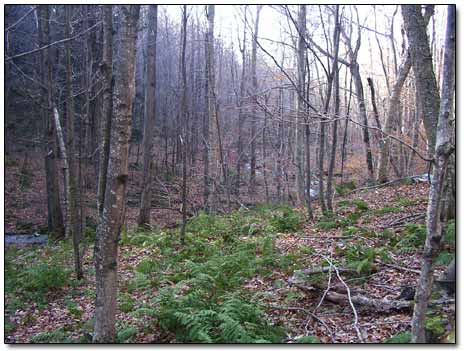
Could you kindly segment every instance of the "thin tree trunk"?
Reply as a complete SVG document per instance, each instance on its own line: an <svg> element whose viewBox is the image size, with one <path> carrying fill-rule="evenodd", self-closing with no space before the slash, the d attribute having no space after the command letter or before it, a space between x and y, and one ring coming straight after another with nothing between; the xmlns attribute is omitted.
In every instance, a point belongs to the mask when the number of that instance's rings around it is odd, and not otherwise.
<svg viewBox="0 0 464 351"><path fill-rule="evenodd" d="M57 109L53 107L54 115L54 121L57 132L57 136L63 161L63 166L65 185L66 197L65 201L66 215L66 237L72 237L74 256L75 273L78 280L83 279L83 274L81 264L79 246L79 239L76 234L76 224L77 220L75 210L75 198L73 198L71 180L70 168L67 150L65 144L59 116Z"/></svg>
<svg viewBox="0 0 464 351"><path fill-rule="evenodd" d="M112 97L113 92L112 81L113 74L112 63L113 32L112 13L112 5L102 6L103 28L103 57L101 67L101 71L103 78L103 91L102 106L101 129L100 134L101 138L99 168L97 205L98 213L99 217L103 212L107 178L108 163L109 157L110 136L112 117L112 106L113 102Z"/></svg>
<svg viewBox="0 0 464 351"><path fill-rule="evenodd" d="M135 59L137 28L140 5L119 5L114 7L118 14L117 18L119 21L115 37L115 45L113 101L113 120L111 128L110 148L104 206L98 223L95 247L96 289L95 318L93 341L99 343L115 342L115 320L117 308L117 291L118 281L117 274L118 252L118 244L120 233L124 220L128 174L128 154L132 117L132 106L135 95Z"/></svg>
<svg viewBox="0 0 464 351"><path fill-rule="evenodd" d="M242 56L242 66L240 82L239 101L238 133L237 149L237 153L236 176L235 194L240 197L241 173L242 162L243 146L243 125L245 121L244 100L245 96L246 64L246 36L247 10L247 6L245 6L244 15L245 16L244 21L243 37L242 44L240 49Z"/></svg>
<svg viewBox="0 0 464 351"><path fill-rule="evenodd" d="M187 86L186 65L185 58L186 42L187 20L187 6L183 4L182 21L182 36L181 43L182 41L181 52L181 67L182 89L181 111L182 125L183 125L181 139L182 149L182 216L181 239L182 246L185 244L185 232L187 220L187 132L186 128L187 122Z"/></svg>
<svg viewBox="0 0 464 351"><path fill-rule="evenodd" d="M58 179L58 171L56 158L58 154L56 142L56 135L53 121L52 98L52 90L53 84L52 79L51 56L51 51L48 47L40 52L40 61L42 88L43 106L47 106L43 110L44 139L45 165L47 198L48 220L48 229L54 239L62 239L65 235L65 230L60 202L60 191ZM49 9L49 5L39 5L39 44L42 48L50 43L50 30Z"/></svg>
<svg viewBox="0 0 464 351"><path fill-rule="evenodd" d="M156 50L157 28L157 15L158 9L157 5L150 5L148 11L148 25L146 71L145 81L144 118L143 143L143 175L140 210L138 220L138 225L145 225L150 224L150 215L152 195L152 187L154 172L154 155L153 144L156 107L155 97L156 93Z"/></svg>
<svg viewBox="0 0 464 351"><path fill-rule="evenodd" d="M58 138L60 145L63 141L62 150L62 154L65 161L65 178L67 178L66 186L67 200L67 222L66 226L67 238L72 237L74 253L75 268L77 279L81 279L83 275L81 265L79 246L81 239L81 226L79 220L78 212L80 205L77 195L76 183L79 184L80 174L76 174L76 168L74 156L75 152L74 127L74 103L72 87L72 76L71 47L70 42L65 42L66 72L66 116L67 144L64 149L64 140L59 139L64 137L62 135L58 112L55 106L54 111L55 123L58 134ZM65 6L65 37L71 37L71 20L72 6Z"/></svg>
<svg viewBox="0 0 464 351"><path fill-rule="evenodd" d="M435 161L434 175L429 193L429 199L427 211L427 235L424 248L423 261L419 282L416 289L415 304L413 316L411 323L412 327L412 343L422 343L426 342L424 325L428 303L431 293L433 282L433 262L440 250L442 237L446 228L446 197L443 192L446 181L449 157L455 151L454 138L454 131L452 123L454 108L455 73L456 13L455 5L448 5L448 12L443 69L440 110L436 134Z"/></svg>
<svg viewBox="0 0 464 351"><path fill-rule="evenodd" d="M340 34L339 9L339 5L336 5L335 14L335 24L334 37L333 41L335 46L334 51L334 55L332 73L334 77L334 91L333 89L335 103L334 110L335 119L332 123L332 140L331 151L328 169L327 188L327 210L333 212L333 201L332 201L334 192L333 187L333 177L335 164L337 140L338 126L338 118L340 106L339 78L338 57Z"/></svg>
<svg viewBox="0 0 464 351"><path fill-rule="evenodd" d="M297 108L295 130L296 135L295 146L295 154L297 170L296 175L296 187L297 203L303 203L305 198L304 191L304 183L305 179L304 174L304 157L303 153L304 151L303 147L304 141L304 128L302 124L304 120L305 104L304 100L305 92L305 65L306 61L305 58L306 48L305 44L306 28L306 5L299 5L298 18L298 31L299 35L297 53L298 81L298 89Z"/></svg>
<svg viewBox="0 0 464 351"><path fill-rule="evenodd" d="M251 124L251 151L250 170L250 174L249 193L253 195L255 194L256 189L256 143L255 139L256 133L257 107L257 103L258 83L256 70L257 66L257 45L259 26L260 12L263 5L257 5L256 10L255 22L252 45L251 68L252 91L253 101Z"/></svg>

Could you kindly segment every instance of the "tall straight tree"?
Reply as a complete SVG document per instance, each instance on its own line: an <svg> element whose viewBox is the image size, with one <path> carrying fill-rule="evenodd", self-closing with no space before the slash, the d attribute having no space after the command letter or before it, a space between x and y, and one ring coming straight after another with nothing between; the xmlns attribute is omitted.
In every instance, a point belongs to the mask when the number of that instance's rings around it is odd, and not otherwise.
<svg viewBox="0 0 464 351"><path fill-rule="evenodd" d="M47 196L48 222L48 229L54 238L62 238L65 234L65 230L60 202L59 180L57 162L58 150L56 140L56 132L53 121L53 111L52 94L53 84L52 80L51 51L50 47L40 51L40 63L42 94L42 116L44 128L45 168ZM50 43L50 13L48 5L41 5L38 7L39 33L39 46L42 47Z"/></svg>
<svg viewBox="0 0 464 351"><path fill-rule="evenodd" d="M244 20L243 33L242 44L239 43L239 48L242 57L241 74L240 82L238 108L239 106L238 127L237 152L236 176L235 193L240 196L241 172L242 161L243 147L243 125L245 118L245 111L244 107L245 103L244 99L245 97L246 71L246 39L247 29L246 31L247 23L247 15L248 5L245 5L243 12L244 12Z"/></svg>
<svg viewBox="0 0 464 351"><path fill-rule="evenodd" d="M414 312L412 322L412 342L419 343L425 343L426 341L424 325L428 303L431 294L434 277L433 263L440 250L442 238L446 229L446 219L447 197L443 196L447 176L449 159L455 150L454 130L453 126L454 104L455 76L456 22L456 10L455 5L449 5L448 10L444 57L440 109L436 131L435 160L435 166L429 194L429 199L427 211L427 235L424 249L421 273L416 290Z"/></svg>
<svg viewBox="0 0 464 351"><path fill-rule="evenodd" d="M181 243L185 244L185 233L187 221L187 147L187 128L188 118L187 114L188 110L187 101L187 83L186 60L187 23L187 6L183 4L182 13L181 48L181 60L180 64L182 97L181 98L181 112L180 110L182 124L181 131L182 161L182 216L181 239Z"/></svg>
<svg viewBox="0 0 464 351"><path fill-rule="evenodd" d="M102 110L100 134L101 138L99 166L98 188L97 201L98 216L102 215L106 188L107 172L108 168L109 148L110 135L112 116L112 93L113 89L112 84L113 71L112 66L113 35L112 10L112 5L102 6L103 30L103 52L102 63L100 66L103 79L103 87Z"/></svg>
<svg viewBox="0 0 464 351"><path fill-rule="evenodd" d="M340 28L339 9L339 5L335 5L335 27L333 36L334 50L334 54L332 70L334 89L333 87L334 101L334 120L332 123L332 145L328 168L327 189L326 195L327 199L327 210L333 212L333 179L335 163L337 142L338 124L338 118L340 107L339 77L338 55L340 38Z"/></svg>
<svg viewBox="0 0 464 351"><path fill-rule="evenodd" d="M251 121L251 148L250 171L250 176L249 191L252 195L255 193L256 179L256 131L257 109L257 95L258 91L257 68L257 45L259 26L260 10L261 12L262 5L256 5L256 13L254 27L252 47L251 60L251 72L253 104L252 116Z"/></svg>
<svg viewBox="0 0 464 351"><path fill-rule="evenodd" d="M299 5L298 18L298 30L299 36L297 52L298 82L298 89L299 91L297 99L297 109L295 129L296 137L295 154L297 169L296 180L297 192L297 199L298 203L302 203L305 199L304 192L304 166L303 147L304 128L302 124L304 120L305 104L304 100L305 92L305 61L306 47L305 43L306 29L306 5Z"/></svg>
<svg viewBox="0 0 464 351"><path fill-rule="evenodd" d="M73 243L75 266L77 278L81 279L83 275L81 265L79 246L81 238L81 226L79 222L78 210L79 206L76 186L79 182L78 178L80 174L76 173L75 153L74 125L75 121L74 101L72 85L72 72L71 49L71 41L65 42L66 80L66 121L67 141L66 150L62 150L64 156L68 162L68 181L66 185L67 191L67 202L68 204L66 217L68 218L65 231L71 235ZM71 28L72 6L69 5L65 7L65 37L71 37ZM54 109L55 118L58 131L59 122L57 110Z"/></svg>
<svg viewBox="0 0 464 351"><path fill-rule="evenodd" d="M113 106L107 181L103 210L98 222L95 249L96 287L95 320L93 341L100 343L114 342L115 336L115 319L117 307L117 284L118 242L124 219L128 173L128 155L132 116L132 107L135 94L135 60L137 27L140 5L119 5L114 7L117 22L115 37L115 52L113 66L114 83L113 92Z"/></svg>
<svg viewBox="0 0 464 351"><path fill-rule="evenodd" d="M146 53L147 57L146 62L144 113L143 142L143 175L140 210L138 220L138 225L145 225L150 223L150 215L152 192L152 183L154 168L154 156L153 143L155 118L156 70L156 51L157 29L157 19L158 5L148 5L148 25L147 46Z"/></svg>
<svg viewBox="0 0 464 351"><path fill-rule="evenodd" d="M209 175L205 170L205 176L207 180L205 184L207 188L207 196L205 196L206 206L207 210L214 212L216 209L218 192L217 183L219 180L219 158L218 135L216 120L216 106L215 83L215 71L214 48L214 31L215 9L215 5L207 5L207 13L208 27L206 45L206 53L207 97L208 119L208 138L206 142L206 147L208 148L209 166ZM211 199L211 185L213 185L212 191L213 193Z"/></svg>

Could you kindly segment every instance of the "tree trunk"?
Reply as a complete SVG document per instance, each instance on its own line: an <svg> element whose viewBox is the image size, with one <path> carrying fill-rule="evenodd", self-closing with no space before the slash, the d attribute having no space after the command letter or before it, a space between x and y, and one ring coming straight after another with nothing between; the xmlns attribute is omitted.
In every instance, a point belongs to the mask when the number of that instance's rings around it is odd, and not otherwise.
<svg viewBox="0 0 464 351"><path fill-rule="evenodd" d="M68 153L66 149L58 112L56 107L54 107L54 121L57 132L57 136L59 143L59 147L62 155L66 197L65 203L66 213L66 229L67 237L72 236L74 256L75 273L78 280L82 279L83 275L80 256L79 246L80 238L76 235L78 234L76 228L78 226L76 213L75 200L75 194L72 193L73 183L71 176Z"/></svg>
<svg viewBox="0 0 464 351"><path fill-rule="evenodd" d="M299 36L297 52L298 82L298 89L297 108L295 130L296 135L295 146L295 154L297 170L296 174L297 202L299 203L303 203L305 198L304 191L304 157L303 153L304 151L303 147L304 141L304 127L302 124L305 119L304 113L305 111L305 104L304 100L305 92L305 64L306 62L305 57L306 47L305 43L306 29L306 5L299 5L298 18L298 30Z"/></svg>
<svg viewBox="0 0 464 351"><path fill-rule="evenodd" d="M40 51L40 61L42 88L42 96L43 98L42 105L47 107L43 109L44 141L46 184L47 194L48 224L48 229L54 239L59 239L65 237L65 230L60 202L60 193L58 171L56 158L58 154L56 142L56 135L53 121L52 100L52 86L53 88L50 48ZM42 47L49 44L50 40L49 5L41 5L39 8L39 46Z"/></svg>
<svg viewBox="0 0 464 351"><path fill-rule="evenodd" d="M336 5L335 14L334 45L334 55L332 71L334 78L334 87L333 91L334 95L334 104L335 102L334 111L335 118L332 124L332 140L331 151L328 169L327 188L327 210L333 212L333 201L332 201L334 193L333 186L333 177L335 164L337 140L338 126L338 120L340 105L339 78L338 57L340 33L339 10L339 5Z"/></svg>
<svg viewBox="0 0 464 351"><path fill-rule="evenodd" d="M404 21L405 30L408 38L409 46L416 80L416 84L423 109L423 119L428 141L429 149L431 154L435 145L437 118L440 107L440 99L437 82L433 68L433 62L427 32L427 23L421 14L421 5L402 5L401 9Z"/></svg>
<svg viewBox="0 0 464 351"><path fill-rule="evenodd" d="M398 120L401 92L405 81L413 64L412 50L410 47L405 56L404 61L399 68L396 82L393 86L389 101L387 116L384 126L382 139L380 143L380 154L377 179L377 182L384 183L388 181L388 166L389 160L390 138L388 137L393 131L393 129ZM433 13L433 6L428 5L423 19L426 25L427 25ZM416 90L419 88L416 84Z"/></svg>
<svg viewBox="0 0 464 351"><path fill-rule="evenodd" d="M456 12L455 5L448 5L448 13L445 46L440 109L436 134L435 159L435 165L432 183L429 193L429 199L427 211L427 235L424 248L422 268L416 292L414 312L412 322L412 343L425 343L425 329L424 325L428 303L431 293L433 282L433 262L440 250L442 237L446 228L446 202L447 198L443 196L447 173L449 157L455 151L454 138L454 130L452 124L454 108L455 68L455 46L456 42L455 31L456 25L455 18ZM422 59L416 57L417 61Z"/></svg>
<svg viewBox="0 0 464 351"><path fill-rule="evenodd" d="M361 76L359 70L359 65L356 61L356 57L353 57L353 60L350 65L350 70L353 77L358 103L358 107L361 118L361 121L363 125L362 130L363 138L364 146L365 144L366 161L368 173L368 182L373 182L374 178L374 170L371 147L369 131L368 127L369 125L368 121L366 108L363 88Z"/></svg>
<svg viewBox="0 0 464 351"><path fill-rule="evenodd" d="M103 78L103 87L102 110L100 137L102 138L100 148L100 152L98 184L98 192L97 201L98 217L102 214L103 210L106 187L110 140L110 136L112 117L112 96L113 92L112 81L113 74L112 63L113 32L112 13L112 5L106 5L102 6L103 28L103 59L100 67Z"/></svg>
<svg viewBox="0 0 464 351"><path fill-rule="evenodd" d="M132 106L135 93L135 60L137 25L140 5L119 5L114 7L118 15L114 18L119 20L115 36L114 76L113 99L113 119L111 129L110 148L104 206L98 224L95 248L96 288L95 319L93 341L100 343L114 342L115 336L115 320L117 305L117 279L118 243L121 229L124 219L128 173L128 154L132 115Z"/></svg>
<svg viewBox="0 0 464 351"><path fill-rule="evenodd" d="M79 184L80 175L76 173L75 157L74 122L74 103L72 87L72 73L71 50L71 44L69 41L65 43L66 69L66 118L67 142L66 149L61 144L60 137L62 133L58 133L63 159L66 160L65 165L65 171L67 180L67 184L65 184L67 196L67 222L66 226L67 238L72 237L74 253L75 268L77 279L81 279L83 275L81 265L79 246L81 239L81 228L78 213L80 207L77 196L76 183ZM72 6L65 6L65 37L71 37L71 18ZM54 109L55 123L57 132L61 132L59 117L56 107Z"/></svg>
<svg viewBox="0 0 464 351"><path fill-rule="evenodd" d="M214 212L216 211L218 194L217 182L219 177L218 167L219 159L218 140L216 124L216 110L215 87L215 74L214 51L214 29L215 7L214 5L207 5L207 12L208 28L206 46L207 44L207 84L208 128L209 139L207 146L209 150L209 168L208 193L210 196L211 188L211 184L213 185L212 192L212 198L209 199L208 210Z"/></svg>
<svg viewBox="0 0 464 351"><path fill-rule="evenodd" d="M237 196L240 196L241 174L242 159L243 149L243 125L245 120L244 101L245 97L246 63L246 39L247 7L245 7L245 13L243 36L242 45L240 49L242 56L242 65L240 82L239 99L238 131L237 150L236 179L235 192Z"/></svg>
<svg viewBox="0 0 464 351"><path fill-rule="evenodd" d="M253 99L251 125L251 151L250 170L250 174L249 193L253 195L256 190L256 143L255 139L256 133L257 107L257 101L258 85L256 69L257 67L257 45L259 26L260 10L261 12L262 5L257 5L256 12L252 45L251 64L252 93Z"/></svg>
<svg viewBox="0 0 464 351"><path fill-rule="evenodd" d="M181 110L182 128L181 140L182 150L182 216L181 239L182 246L185 244L185 232L187 220L187 128L186 128L188 119L187 116L187 87L186 64L185 59L186 41L187 19L187 6L183 4L182 20L181 43L182 41L181 52L181 74L182 84L181 82L182 90Z"/></svg>
<svg viewBox="0 0 464 351"><path fill-rule="evenodd" d="M154 166L154 154L153 145L156 105L155 107L156 84L156 50L157 28L157 13L158 9L157 5L150 5L148 11L148 27L147 46L146 53L147 57L146 61L145 92L144 124L143 133L143 175L140 210L138 220L138 225L145 225L150 224L150 216L152 193L152 189Z"/></svg>

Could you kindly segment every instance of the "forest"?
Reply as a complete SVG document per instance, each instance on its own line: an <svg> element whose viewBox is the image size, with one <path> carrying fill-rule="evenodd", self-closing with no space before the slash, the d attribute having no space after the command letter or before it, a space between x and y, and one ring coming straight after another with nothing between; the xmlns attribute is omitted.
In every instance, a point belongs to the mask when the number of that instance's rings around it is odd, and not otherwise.
<svg viewBox="0 0 464 351"><path fill-rule="evenodd" d="M9 5L4 6L4 342L9 344L48 343L211 343L215 344L422 343L455 343L456 305L456 5L314 5L75 5Z"/></svg>

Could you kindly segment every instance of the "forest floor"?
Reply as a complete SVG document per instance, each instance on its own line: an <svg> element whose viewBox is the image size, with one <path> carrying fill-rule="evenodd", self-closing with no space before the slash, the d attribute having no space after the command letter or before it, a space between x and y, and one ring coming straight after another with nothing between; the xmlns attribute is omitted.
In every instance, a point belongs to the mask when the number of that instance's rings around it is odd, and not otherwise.
<svg viewBox="0 0 464 351"><path fill-rule="evenodd" d="M180 245L179 228L143 230L133 228L121 234L119 261L119 310L117 316L118 342L157 343L188 342L299 342L348 343L364 341L373 343L384 342L394 336L393 342L405 342L412 314L410 288L415 285L420 267L422 246L425 237L424 216L427 204L428 184L399 184L391 186L359 192L335 198L336 214L324 217L315 205L315 220L307 221L305 209L286 206L262 205L217 216L202 214L189 219L185 246ZM50 342L89 342L93 324L95 281L92 232L86 238L87 248L83 263L85 279L77 282L72 271L72 250L69 243L49 244L45 246L5 247L5 343ZM455 300L436 288L432 299L440 302L431 306L427 321L428 333L439 342L451 337L455 318ZM436 262L437 274L443 271L454 255L455 233L453 222L448 228L443 249ZM365 303L356 302L351 305L349 297L366 297ZM401 309L390 309L392 301L400 301ZM28 206L22 212L14 215L27 217Z"/></svg>

